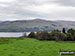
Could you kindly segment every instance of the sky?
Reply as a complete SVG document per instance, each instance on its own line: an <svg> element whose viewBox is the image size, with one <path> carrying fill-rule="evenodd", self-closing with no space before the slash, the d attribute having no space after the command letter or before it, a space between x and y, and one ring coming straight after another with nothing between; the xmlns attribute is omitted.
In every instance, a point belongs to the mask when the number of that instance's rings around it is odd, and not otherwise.
<svg viewBox="0 0 75 56"><path fill-rule="evenodd" d="M13 21L11 20L30 20L38 18L40 19L49 20L64 20L71 21L75 21L75 0L0 0L0 20L2 21L9 20Z"/></svg>

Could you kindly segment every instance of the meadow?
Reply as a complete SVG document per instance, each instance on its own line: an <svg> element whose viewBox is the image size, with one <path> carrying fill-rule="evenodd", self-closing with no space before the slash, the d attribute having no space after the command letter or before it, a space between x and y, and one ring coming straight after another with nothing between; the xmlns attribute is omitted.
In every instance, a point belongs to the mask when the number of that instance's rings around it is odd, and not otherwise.
<svg viewBox="0 0 75 56"><path fill-rule="evenodd" d="M60 41L62 42L50 41L40 41L35 39L27 38L0 38L0 56L60 56L58 52L59 52L61 48L62 51L75 51L75 42L71 42L67 41L66 42L62 41L64 42ZM70 56L68 55L62 55L65 56ZM72 56L74 55L69 55Z"/></svg>

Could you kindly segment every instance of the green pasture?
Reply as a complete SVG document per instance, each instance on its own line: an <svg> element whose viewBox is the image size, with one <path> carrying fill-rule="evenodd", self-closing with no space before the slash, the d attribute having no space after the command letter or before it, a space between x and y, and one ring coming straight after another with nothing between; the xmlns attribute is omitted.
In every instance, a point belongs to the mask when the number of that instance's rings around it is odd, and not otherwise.
<svg viewBox="0 0 75 56"><path fill-rule="evenodd" d="M60 51L60 48L62 51L72 51L75 50L75 42L70 42L68 41L68 42L56 42L56 41L40 41L35 39L30 39L30 38L11 38L10 40L9 38L7 39L7 38L0 38L0 56L60 56L58 52ZM67 56L67 55L64 55L64 56ZM70 55L70 56L73 56L73 55ZM63 56L63 55L62 56ZM69 55L68 56L69 56ZM74 56L75 56L75 55Z"/></svg>

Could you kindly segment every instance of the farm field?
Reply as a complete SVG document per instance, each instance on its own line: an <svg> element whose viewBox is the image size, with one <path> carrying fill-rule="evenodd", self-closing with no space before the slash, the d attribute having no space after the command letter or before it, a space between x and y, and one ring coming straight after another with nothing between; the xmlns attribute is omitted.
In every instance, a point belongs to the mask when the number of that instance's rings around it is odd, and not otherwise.
<svg viewBox="0 0 75 56"><path fill-rule="evenodd" d="M35 39L25 38L9 38L11 39L3 38L5 39L1 38L0 41L0 56L60 56L58 52L59 52L61 48L62 51L71 51L75 50L75 42L68 42L70 41L66 42L62 42L50 41L40 41ZM68 55L61 55L64 56L70 56ZM74 55L69 55L72 56Z"/></svg>

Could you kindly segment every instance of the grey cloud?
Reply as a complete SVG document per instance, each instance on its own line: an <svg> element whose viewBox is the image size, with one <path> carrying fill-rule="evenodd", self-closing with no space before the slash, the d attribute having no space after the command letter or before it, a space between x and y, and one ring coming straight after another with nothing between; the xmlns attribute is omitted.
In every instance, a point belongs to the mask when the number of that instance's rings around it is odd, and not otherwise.
<svg viewBox="0 0 75 56"><path fill-rule="evenodd" d="M19 19L20 20L24 19L37 18L45 18L51 20L57 20L63 18L64 20L67 19L67 21L69 17L69 19L73 18L73 20L75 20L74 17L75 18L74 14L75 16L75 7L71 7L71 6L75 6L74 2L75 2L74 0L15 0L15 1L10 3L0 2L0 4L5 4L10 6L6 7L0 7L0 20L14 20ZM48 6L48 7L45 6L49 5ZM62 6L63 4L63 8Z"/></svg>
<svg viewBox="0 0 75 56"><path fill-rule="evenodd" d="M61 5L68 6L74 6L75 8L75 0L57 0L53 2L58 3Z"/></svg>

